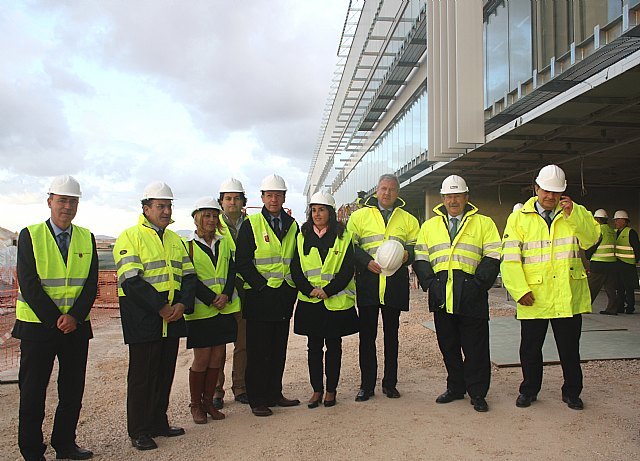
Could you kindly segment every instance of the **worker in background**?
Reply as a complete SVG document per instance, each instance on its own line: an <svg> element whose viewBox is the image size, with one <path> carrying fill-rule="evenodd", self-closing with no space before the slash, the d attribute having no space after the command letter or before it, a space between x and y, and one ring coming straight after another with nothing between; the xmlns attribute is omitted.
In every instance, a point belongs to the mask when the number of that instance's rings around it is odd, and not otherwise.
<svg viewBox="0 0 640 461"><path fill-rule="evenodd" d="M285 398L282 393L282 381L285 365L290 322L297 293L290 272L290 264L294 253L298 228L297 223L282 207L286 198L287 185L282 177L273 174L264 178L261 184L261 198L264 205L260 213L252 215L242 223L237 239L236 260L237 269L245 281L246 296L243 315L246 320L247 350L246 384L249 403L255 416L271 416L273 406L288 407L299 405L299 400Z"/></svg>
<svg viewBox="0 0 640 461"><path fill-rule="evenodd" d="M588 280L592 305L603 285L608 299L606 310L600 310L600 314L609 315L617 315L616 310L616 282L615 265L616 261L615 252L615 244L616 236L615 231L608 223L608 213L603 209L599 209L594 212L594 217L600 228L600 238L594 246L585 251L585 255L589 261L589 269Z"/></svg>
<svg viewBox="0 0 640 461"><path fill-rule="evenodd" d="M93 452L76 444L76 432L84 391L89 340L93 337L89 313L97 294L98 262L95 238L88 229L72 224L77 212L81 191L79 183L72 176L57 176L49 186L47 204L51 211L49 219L42 223L31 225L21 231L18 238L17 275L19 290L16 306L16 321L11 335L20 340L20 366L18 379L20 392L18 443L20 451L25 460L44 460L46 446L43 442L42 424L45 414L46 393L56 356L58 360L58 402L50 441L57 458L80 460L93 458Z"/></svg>
<svg viewBox="0 0 640 461"><path fill-rule="evenodd" d="M340 375L342 352L342 337L356 333L358 329L358 319L355 307L354 257L352 236L342 223L338 222L335 211L335 199L331 194L321 191L311 195L306 221L297 237L297 246L291 266L291 273L298 291L298 299L294 322L294 333L307 336L309 376L314 393L308 403L308 408L316 408L323 401L324 383L323 375L326 375L326 394L324 394L324 407L330 407L336 405L336 391Z"/></svg>
<svg viewBox="0 0 640 461"><path fill-rule="evenodd" d="M195 307L193 314L185 314L187 330L187 349L193 349L194 357L189 373L190 407L193 420L197 424L207 424L207 413L215 420L225 419L225 415L214 406L213 399L218 379L219 372L224 366L224 356L227 343L235 342L237 335L237 324L234 315L240 311L240 300L235 289L235 265L231 249L232 238L228 233L222 234L223 227L219 217L222 210L218 202L212 197L203 197L197 200L192 213L196 229L185 241L188 252L197 274Z"/></svg>
<svg viewBox="0 0 640 461"><path fill-rule="evenodd" d="M638 286L638 277L636 265L640 259L640 244L637 232L633 229L629 227L630 220L628 214L625 210L617 210L614 215L614 225L616 232L615 252L617 260L616 264L617 278L617 312L631 314L635 312L635 296L634 291Z"/></svg>
<svg viewBox="0 0 640 461"><path fill-rule="evenodd" d="M489 315L488 292L498 275L500 263L500 237L496 226L492 219L479 213L477 208L468 201L468 188L464 179L456 175L451 175L444 180L440 191L443 202L432 210L437 214L422 225L415 249L415 260L413 267L423 291L429 290L429 309L433 314L438 342L448 374L446 391L436 398L436 403L447 403L464 398L465 393L469 394L474 409L479 412L489 411L486 396L489 388L491 371L489 344Z"/></svg>
<svg viewBox="0 0 640 461"><path fill-rule="evenodd" d="M541 169L536 179L535 196L528 200L521 210L509 216L504 233L501 272L505 286L517 303L517 317L521 322L520 362L522 366L523 378L516 403L517 407L528 407L536 400L542 384L543 368L542 348L550 322L552 327L563 372L562 400L572 409L583 410L584 404L580 397L583 386L583 382L579 351L582 321L582 314L591 312L591 303L587 276L579 254L580 247L586 249L595 244L600 236L600 228L586 208L573 202L569 196L563 195L566 188L565 172L556 165L548 165Z"/></svg>
<svg viewBox="0 0 640 461"><path fill-rule="evenodd" d="M247 215L243 210L247 202L246 195L242 183L234 178L229 178L222 183L219 190L219 197L218 201L222 208L221 221L223 232L228 233L232 255L235 259L236 243L239 230ZM235 279L235 285L240 301L241 310L233 314L237 324L237 338L234 344L232 370L232 391L234 395L235 401L245 404L249 403L245 384L246 354L246 322L243 318L242 309L245 296L242 280L238 275ZM222 359L223 365L220 369L217 387L213 402L214 408L222 409L224 404L223 399L225 394L224 387L225 376L224 369L226 354L226 349Z"/></svg>
<svg viewBox="0 0 640 461"><path fill-rule="evenodd" d="M352 214L347 224L347 229L354 234L356 269L357 302L360 323L359 344L359 360L361 375L360 387L355 400L360 402L369 400L374 394L377 378L376 342L379 312L382 313L384 340L384 372L382 382L382 391L388 398L399 398L400 394L397 388L398 364L398 335L400 312L409 310L409 279L407 266L413 262L415 244L420 225L416 218L403 209L405 203L399 196L399 181L395 175L385 174L379 178L376 194L367 199L363 207ZM377 251L384 242L391 239L400 242L404 248L403 256L401 260L403 266L389 276L383 274L383 269L375 259Z"/></svg>
<svg viewBox="0 0 640 461"><path fill-rule="evenodd" d="M116 241L113 252L117 269L119 302L124 341L129 347L129 363L127 381L127 430L133 446L139 450L149 450L157 448L154 436L173 437L185 434L184 428L170 426L167 415L170 393L175 371L180 336L186 336L186 327L183 315L193 313L197 277L182 239L167 227L171 222L173 193L169 186L162 182L153 182L145 187L142 196L142 211L137 225L123 231Z"/></svg>
<svg viewBox="0 0 640 461"><path fill-rule="evenodd" d="M366 192L364 191L359 191L357 195L356 203L357 209L362 208L364 205L365 200L366 196Z"/></svg>

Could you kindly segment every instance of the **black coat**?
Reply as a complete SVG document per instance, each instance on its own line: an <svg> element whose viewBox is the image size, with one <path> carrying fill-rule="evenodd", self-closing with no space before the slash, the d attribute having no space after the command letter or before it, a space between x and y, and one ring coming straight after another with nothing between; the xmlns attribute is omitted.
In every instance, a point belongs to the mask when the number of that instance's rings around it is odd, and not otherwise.
<svg viewBox="0 0 640 461"><path fill-rule="evenodd" d="M247 219L242 223L236 242L236 270L250 286L246 291L243 307L243 317L250 320L267 321L287 321L292 317L293 309L297 296L297 290L284 282L279 288L272 288L267 285L267 281L259 272L253 262L256 246L251 222ZM295 226L297 236L298 226L294 219L282 210L280 217L282 224L282 236L286 235L291 227ZM263 206L262 213L268 221L268 211Z"/></svg>

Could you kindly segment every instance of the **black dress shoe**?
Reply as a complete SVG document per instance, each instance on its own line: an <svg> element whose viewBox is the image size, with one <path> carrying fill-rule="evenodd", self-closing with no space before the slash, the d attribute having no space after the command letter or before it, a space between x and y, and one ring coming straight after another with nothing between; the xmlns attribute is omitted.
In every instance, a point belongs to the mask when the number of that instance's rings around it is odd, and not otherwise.
<svg viewBox="0 0 640 461"><path fill-rule="evenodd" d="M369 398L374 396L375 394L373 390L367 391L363 389L360 389L357 394L356 398L355 399L356 402L360 402L369 400Z"/></svg>
<svg viewBox="0 0 640 461"><path fill-rule="evenodd" d="M335 398L332 400L324 400L324 406L327 407L332 407L336 405L336 400Z"/></svg>
<svg viewBox="0 0 640 461"><path fill-rule="evenodd" d="M262 417L271 416L273 413L271 409L266 406L258 406L253 408L252 409L252 413L256 416Z"/></svg>
<svg viewBox="0 0 640 461"><path fill-rule="evenodd" d="M626 310L625 308L625 313L628 314L633 314L635 312L635 308L631 309L627 308Z"/></svg>
<svg viewBox="0 0 640 461"><path fill-rule="evenodd" d="M608 310L602 310L598 312L603 315L613 315L613 316L617 315L617 313L606 311Z"/></svg>
<svg viewBox="0 0 640 461"><path fill-rule="evenodd" d="M584 405L582 400L578 397L574 397L562 396L562 401L567 404L569 408L576 410L582 410L584 409Z"/></svg>
<svg viewBox="0 0 640 461"><path fill-rule="evenodd" d="M167 428L159 430L152 434L153 437L161 436L164 437L174 437L181 436L185 434L185 432L184 428L172 426L167 427Z"/></svg>
<svg viewBox="0 0 640 461"><path fill-rule="evenodd" d="M400 398L400 394L396 387L391 387L393 388L382 387L382 391L384 395L385 395L389 398Z"/></svg>
<svg viewBox="0 0 640 461"><path fill-rule="evenodd" d="M149 450L157 449L158 447L156 443L150 436L146 435L141 436L137 437L131 437L132 446L138 450L144 451Z"/></svg>
<svg viewBox="0 0 640 461"><path fill-rule="evenodd" d="M489 408L487 403L484 397L480 396L475 396L477 397L471 397L470 403L473 405L475 411L480 412L487 412Z"/></svg>
<svg viewBox="0 0 640 461"><path fill-rule="evenodd" d="M213 407L218 410L222 409L224 407L224 403L223 398L218 397L214 397L216 398L213 398Z"/></svg>
<svg viewBox="0 0 640 461"><path fill-rule="evenodd" d="M532 402L536 401L538 396L534 395L521 394L518 397L516 401L516 406L521 408L525 408L530 406Z"/></svg>
<svg viewBox="0 0 640 461"><path fill-rule="evenodd" d="M317 408L320 404L322 401L322 396L321 396L314 400L310 400L307 405L309 409Z"/></svg>
<svg viewBox="0 0 640 461"><path fill-rule="evenodd" d="M76 445L68 449L60 451L56 450L56 459L61 459L82 460L91 459L93 456L93 452L87 449L82 448Z"/></svg>
<svg viewBox="0 0 640 461"><path fill-rule="evenodd" d="M235 397L235 401L239 402L243 404L249 404L249 401L247 393L242 393L236 396Z"/></svg>
<svg viewBox="0 0 640 461"><path fill-rule="evenodd" d="M436 403L442 404L447 403L449 403L455 400L459 400L464 399L464 394L456 393L448 389L447 390L436 398Z"/></svg>

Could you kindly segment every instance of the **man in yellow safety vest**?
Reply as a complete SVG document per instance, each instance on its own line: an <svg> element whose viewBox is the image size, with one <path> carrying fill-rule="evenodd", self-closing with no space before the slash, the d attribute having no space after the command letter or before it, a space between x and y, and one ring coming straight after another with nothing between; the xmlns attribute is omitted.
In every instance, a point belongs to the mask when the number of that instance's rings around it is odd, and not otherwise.
<svg viewBox="0 0 640 461"><path fill-rule="evenodd" d="M76 445L76 430L83 398L89 340L93 337L89 314L97 294L98 260L95 239L89 230L72 223L77 211L81 192L79 183L72 176L58 176L51 182L47 203L51 211L50 219L45 222L29 226L21 231L18 239L17 272L19 291L16 307L16 320L12 335L21 340L19 380L20 397L18 433L18 445L25 460L43 460L46 446L43 442L42 425L45 413L46 392L55 358L58 358L58 402L50 443L56 451L57 458L74 459L91 459L94 453Z"/></svg>
<svg viewBox="0 0 640 461"><path fill-rule="evenodd" d="M585 251L586 258L589 260L589 270L588 279L592 305L600 290L604 287L608 300L607 306L605 310L601 310L599 314L610 315L617 315L616 308L616 283L615 264L616 260L615 251L615 242L616 238L615 231L608 223L608 213L603 209L597 209L594 214L594 218L599 224L601 236L597 244Z"/></svg>
<svg viewBox="0 0 640 461"><path fill-rule="evenodd" d="M591 313L591 302L586 272L581 261L579 250L591 247L599 238L600 230L593 217L585 207L574 203L570 197L563 194L566 188L565 172L556 165L548 165L541 169L536 179L535 196L528 200L523 208L509 215L503 237L501 272L504 283L511 296L517 301L517 317L521 323L520 357L523 377L516 403L517 407L528 407L536 400L542 384L543 366L542 349L549 323L551 323L563 372L562 400L572 409L582 410L584 405L580 397L583 385L579 348L583 313Z"/></svg>
<svg viewBox="0 0 640 461"><path fill-rule="evenodd" d="M624 210L618 210L614 215L614 224L616 231L615 253L616 257L617 286L616 290L617 294L617 312L624 312L628 314L634 313L635 309L635 296L634 292L638 285L638 277L636 265L640 259L640 244L637 232L629 226L630 221L628 213Z"/></svg>

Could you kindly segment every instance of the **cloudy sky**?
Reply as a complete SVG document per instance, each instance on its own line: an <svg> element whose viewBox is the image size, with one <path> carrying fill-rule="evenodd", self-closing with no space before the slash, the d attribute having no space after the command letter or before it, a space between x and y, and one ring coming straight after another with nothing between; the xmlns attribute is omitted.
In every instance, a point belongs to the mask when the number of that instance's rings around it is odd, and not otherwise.
<svg viewBox="0 0 640 461"><path fill-rule="evenodd" d="M190 208L198 197L217 194L220 181L232 176L243 181L251 205L261 205L258 188L262 177L275 172L286 178L289 188L286 206L293 208L295 217L303 220L305 200L302 194L337 58L336 52L349 0L173 0L29 0L0 2L0 180L0 226L15 230L47 218L46 191L53 175L70 174L79 179L84 193L75 223L89 227L95 233L115 236L136 222L142 189L153 180L165 181L174 189L174 229L191 229Z"/></svg>

